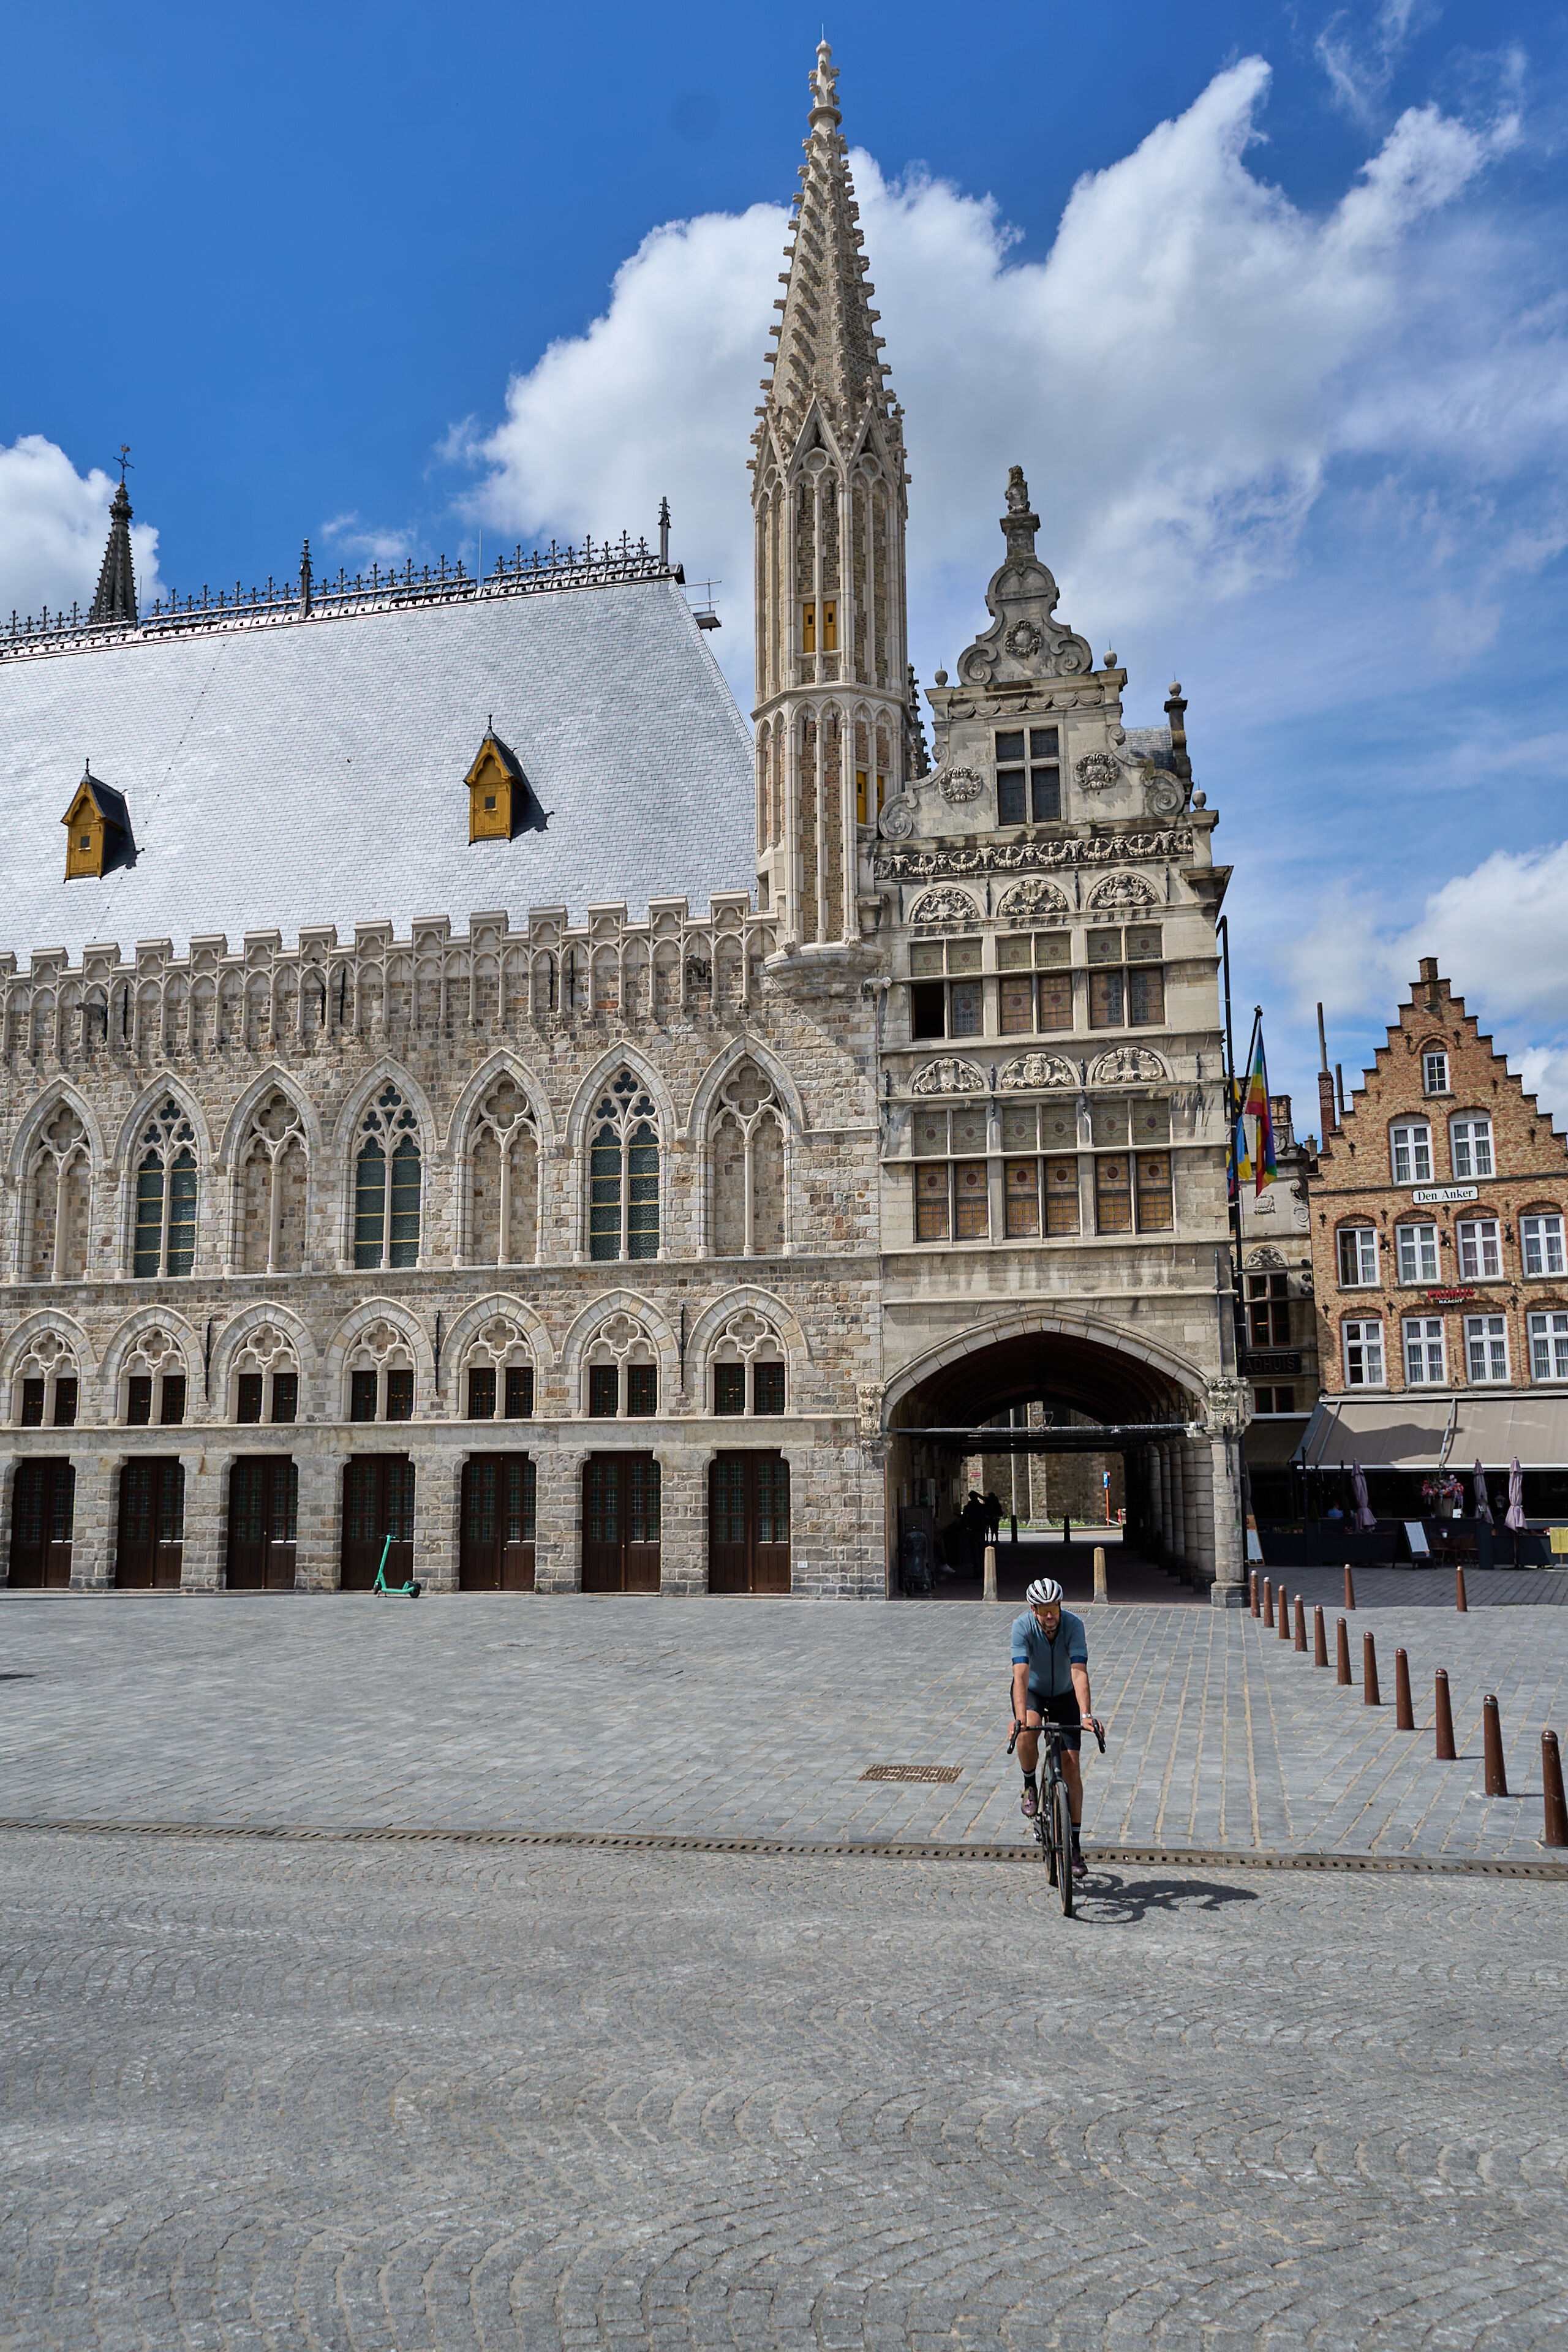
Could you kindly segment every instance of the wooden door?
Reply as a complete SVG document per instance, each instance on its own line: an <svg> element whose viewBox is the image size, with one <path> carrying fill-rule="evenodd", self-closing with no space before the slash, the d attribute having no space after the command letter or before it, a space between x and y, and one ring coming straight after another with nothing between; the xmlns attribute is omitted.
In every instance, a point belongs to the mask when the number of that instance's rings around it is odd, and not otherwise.
<svg viewBox="0 0 1568 2352"><path fill-rule="evenodd" d="M711 1592L786 1594L790 1591L789 1479L788 1465L777 1451L749 1450L720 1454L710 1468L710 1496L709 1588Z"/></svg>
<svg viewBox="0 0 1568 2352"><path fill-rule="evenodd" d="M660 1476L658 1462L648 1454L603 1454L590 1456L584 1472L583 1591L658 1591L660 1580Z"/></svg>
<svg viewBox="0 0 1568 2352"><path fill-rule="evenodd" d="M406 1584L414 1574L415 1471L407 1455L360 1455L345 1465L341 1582L343 1590L370 1590L374 1585L387 1535L393 1538L386 1560L385 1580L388 1585Z"/></svg>
<svg viewBox="0 0 1568 2352"><path fill-rule="evenodd" d="M115 1584L122 1589L177 1589L180 1583L183 1556L184 1472L179 1459L153 1457L127 1463L121 1471L119 1522Z"/></svg>
<svg viewBox="0 0 1568 2352"><path fill-rule="evenodd" d="M226 1582L228 1589L293 1590L296 1573L298 1468L290 1457L266 1456L244 1458L234 1463L230 1477Z"/></svg>
<svg viewBox="0 0 1568 2352"><path fill-rule="evenodd" d="M67 1587L70 1578L74 1504L75 1468L68 1460L31 1460L18 1466L14 1487L9 1578L11 1586Z"/></svg>
<svg viewBox="0 0 1568 2352"><path fill-rule="evenodd" d="M461 1590L529 1591L534 1590L536 1469L528 1454L486 1454L471 1456L464 1468L459 1582Z"/></svg>

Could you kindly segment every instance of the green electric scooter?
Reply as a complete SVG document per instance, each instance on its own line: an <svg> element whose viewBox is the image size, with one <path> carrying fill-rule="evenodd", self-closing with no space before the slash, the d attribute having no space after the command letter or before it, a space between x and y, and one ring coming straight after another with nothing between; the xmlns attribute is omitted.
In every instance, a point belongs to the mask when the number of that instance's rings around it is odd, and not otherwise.
<svg viewBox="0 0 1568 2352"><path fill-rule="evenodd" d="M397 1597L418 1598L421 1591L421 1583L416 1579L397 1586L388 1585L385 1580L385 1566L392 1541L390 1532L385 1540L376 1576L372 1590L374 1594L384 1597Z"/></svg>

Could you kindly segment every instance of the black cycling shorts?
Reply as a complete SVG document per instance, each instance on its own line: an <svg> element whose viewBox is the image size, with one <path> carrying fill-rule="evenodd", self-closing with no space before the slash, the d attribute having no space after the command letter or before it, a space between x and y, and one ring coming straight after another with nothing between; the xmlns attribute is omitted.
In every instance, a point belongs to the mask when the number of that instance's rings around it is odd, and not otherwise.
<svg viewBox="0 0 1568 2352"><path fill-rule="evenodd" d="M1039 1714L1048 1722L1059 1728L1061 1748L1077 1752L1081 1747L1081 1710L1075 1692L1050 1697L1032 1687L1027 1692L1026 1706L1029 1711Z"/></svg>

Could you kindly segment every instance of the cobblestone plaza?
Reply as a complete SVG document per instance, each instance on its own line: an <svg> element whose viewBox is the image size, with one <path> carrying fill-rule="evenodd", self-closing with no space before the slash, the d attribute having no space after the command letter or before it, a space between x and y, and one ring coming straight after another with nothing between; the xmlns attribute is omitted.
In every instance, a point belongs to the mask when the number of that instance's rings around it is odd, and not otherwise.
<svg viewBox="0 0 1568 2352"><path fill-rule="evenodd" d="M1560 2343L1568 2312L1561 2226L1564 1878L1541 1875L1540 1726L1561 1721L1568 1613L1546 1601L1563 1578L1493 1576L1467 1618L1444 1609L1436 1578L1364 1579L1353 1632L1373 1631L1387 1691L1396 1644L1410 1651L1419 1729L1404 1734L1349 1690L1243 1613L1175 1605L1093 1611L1090 1660L1110 1746L1086 1776L1092 1874L1078 1918L1064 1922L1036 1864L977 1856L1023 1850L1004 1710L1006 1608L456 1597L410 1606L348 1599L13 1596L0 1613L5 1944L0 2341L8 2347L331 2347L331 2352L561 2347L1532 2346ZM1476 1725L1484 1691L1500 1695L1515 1797L1484 1799ZM1453 1677L1460 1761L1430 1762L1434 1665ZM976 1856L892 1861L852 1849L922 1839ZM884 1762L957 1766L946 1783L865 1781ZM675 1850L680 1841L752 1841L752 1852ZM1263 1853L1346 1867L1251 1867Z"/></svg>

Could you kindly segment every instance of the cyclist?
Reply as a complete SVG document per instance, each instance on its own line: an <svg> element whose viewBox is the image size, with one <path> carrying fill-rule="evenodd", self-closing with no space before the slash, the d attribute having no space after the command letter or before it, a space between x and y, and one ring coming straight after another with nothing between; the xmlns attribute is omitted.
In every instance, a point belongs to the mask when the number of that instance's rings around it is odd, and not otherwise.
<svg viewBox="0 0 1568 2352"><path fill-rule="evenodd" d="M1014 1721L1021 1725L1016 1749L1023 1774L1021 1811L1030 1820L1037 1813L1039 1799L1035 1778L1041 1724L1047 1720L1059 1730L1062 1775L1068 1788L1072 1821L1072 1871L1077 1878L1088 1873L1080 1849L1082 1788L1079 1754L1084 1723L1098 1737L1100 1727L1091 1710L1086 1630L1081 1618L1062 1609L1063 1588L1053 1579L1041 1579L1028 1585L1026 1611L1014 1621L1011 1637Z"/></svg>

